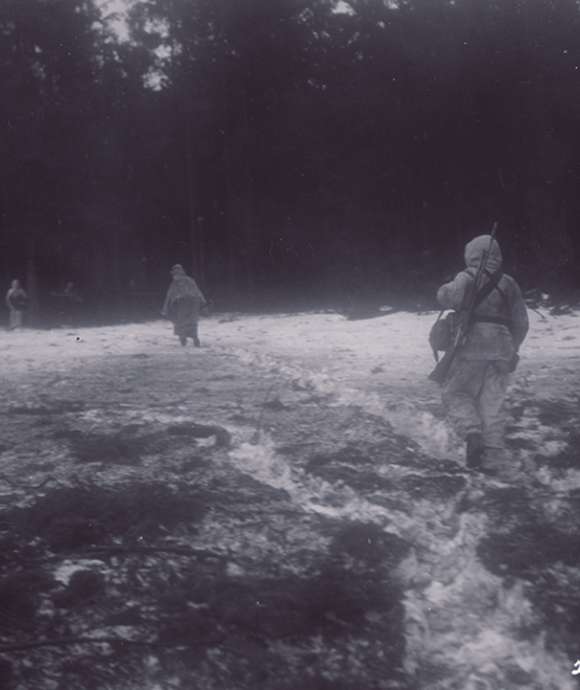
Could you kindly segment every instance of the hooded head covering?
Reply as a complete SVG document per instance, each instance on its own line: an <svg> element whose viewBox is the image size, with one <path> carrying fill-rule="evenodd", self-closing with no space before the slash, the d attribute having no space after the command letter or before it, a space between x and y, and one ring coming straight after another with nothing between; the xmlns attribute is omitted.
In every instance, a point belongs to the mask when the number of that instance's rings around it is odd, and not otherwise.
<svg viewBox="0 0 580 690"><path fill-rule="evenodd" d="M170 269L170 273L173 279L170 285L167 295L164 310L175 300L185 297L192 297L200 303L204 303L205 299L194 279L187 275L182 265L176 264Z"/></svg>
<svg viewBox="0 0 580 690"><path fill-rule="evenodd" d="M181 264L175 264L170 270L170 274L174 276L181 274L185 274L185 270Z"/></svg>
<svg viewBox="0 0 580 690"><path fill-rule="evenodd" d="M498 242L489 235L481 235L476 237L468 243L465 248L465 258L466 266L475 269L479 268L483 256L489 254L487 258L486 269L492 273L500 269L502 262L502 254Z"/></svg>

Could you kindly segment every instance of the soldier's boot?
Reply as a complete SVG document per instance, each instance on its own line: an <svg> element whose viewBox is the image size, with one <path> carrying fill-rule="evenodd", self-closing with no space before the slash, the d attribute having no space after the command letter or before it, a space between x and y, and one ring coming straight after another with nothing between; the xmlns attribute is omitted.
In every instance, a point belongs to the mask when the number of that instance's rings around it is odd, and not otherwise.
<svg viewBox="0 0 580 690"><path fill-rule="evenodd" d="M187 342L187 338L184 336L180 336L180 343L182 346L186 346Z"/></svg>
<svg viewBox="0 0 580 690"><path fill-rule="evenodd" d="M473 432L466 435L466 464L469 469L477 469L480 467L483 457L485 448L483 442L482 434L478 432Z"/></svg>
<svg viewBox="0 0 580 690"><path fill-rule="evenodd" d="M486 448L483 455L482 460L481 472L491 477L507 481L512 480L517 477L519 470L519 462L512 458L508 457L508 453L504 449L498 448Z"/></svg>

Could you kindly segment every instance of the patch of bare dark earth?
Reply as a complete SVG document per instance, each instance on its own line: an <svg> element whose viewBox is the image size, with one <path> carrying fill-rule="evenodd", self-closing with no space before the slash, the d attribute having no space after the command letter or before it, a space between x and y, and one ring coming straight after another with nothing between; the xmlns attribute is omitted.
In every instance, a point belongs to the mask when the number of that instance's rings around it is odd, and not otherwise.
<svg viewBox="0 0 580 690"><path fill-rule="evenodd" d="M240 390L252 391L251 399L236 403L243 419L270 423L260 408L294 430L280 442L292 446L316 435L308 412L289 405L265 405L251 375L232 361L230 373L222 367L220 401L172 404L176 395L184 401L183 371L157 388L156 404L162 415L149 417L151 406L135 392L131 406L92 404L15 403L8 432L16 442L13 451L35 475L35 490L7 464L9 499L0 509L0 681L7 690L113 690L176 687L209 689L310 690L412 689L405 669L404 591L396 569L411 546L374 524L307 513L284 489L272 486L229 463L227 453L236 443L224 400L239 401ZM372 427L394 452L402 444L386 428L341 408L335 414L323 411L331 438L338 438L344 418L357 418L360 430ZM370 443L368 469L383 455ZM209 375L201 368L195 372L198 388ZM293 461L299 467L310 462L303 451ZM44 461L33 460L34 449L44 448ZM176 421L167 422L167 410L175 409ZM90 383L90 371L84 370L86 385Z"/></svg>

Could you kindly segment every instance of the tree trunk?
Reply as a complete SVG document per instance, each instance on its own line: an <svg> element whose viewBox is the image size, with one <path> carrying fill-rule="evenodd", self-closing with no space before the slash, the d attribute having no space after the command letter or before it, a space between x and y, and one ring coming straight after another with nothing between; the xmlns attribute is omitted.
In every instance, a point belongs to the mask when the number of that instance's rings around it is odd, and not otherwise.
<svg viewBox="0 0 580 690"><path fill-rule="evenodd" d="M30 303L29 313L32 323L38 317L38 286L36 260L36 241L33 236L29 240L27 253L26 266L26 287L29 298L29 305Z"/></svg>
<svg viewBox="0 0 580 690"><path fill-rule="evenodd" d="M185 111L185 138L186 142L185 153L185 189L190 242L191 260L191 266L193 274L203 282L204 267L203 262L203 240L201 231L202 227L198 217L196 199L196 174L192 148L193 146L192 123L193 112L191 106L191 100L188 96Z"/></svg>

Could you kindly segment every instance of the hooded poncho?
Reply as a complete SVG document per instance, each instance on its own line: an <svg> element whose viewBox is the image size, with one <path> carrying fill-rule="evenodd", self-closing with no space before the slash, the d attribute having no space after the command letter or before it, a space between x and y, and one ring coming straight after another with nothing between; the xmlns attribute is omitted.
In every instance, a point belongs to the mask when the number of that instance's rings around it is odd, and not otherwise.
<svg viewBox="0 0 580 690"><path fill-rule="evenodd" d="M22 310L26 309L28 303L28 299L27 294L23 288L19 287L11 287L8 291L6 295L6 303L9 309L16 310Z"/></svg>
<svg viewBox="0 0 580 690"><path fill-rule="evenodd" d="M205 297L197 285L194 279L190 277L182 270L173 270L173 280L168 290L162 312L164 314L168 314L175 302L180 299L188 297L192 299L196 304L198 309L206 302Z"/></svg>
<svg viewBox="0 0 580 690"><path fill-rule="evenodd" d="M500 269L503 261L501 249L497 241L489 235L481 235L467 243L464 254L466 266L477 270L485 254L487 254L486 271L493 273Z"/></svg>
<svg viewBox="0 0 580 690"><path fill-rule="evenodd" d="M497 285L475 310L476 322L471 326L466 344L461 353L465 359L480 360L502 360L509 361L522 343L528 331L528 321L527 312L518 283L510 276L503 274ZM460 272L455 279L439 288L437 298L442 307L461 311L468 295L474 287L474 278L484 256L487 255L486 270L480 288L489 280L489 275L501 270L503 258L498 242L489 235L481 235L470 241L465 248L465 257L466 269ZM510 325L503 325L499 323L477 322L477 318L487 318L504 320Z"/></svg>

